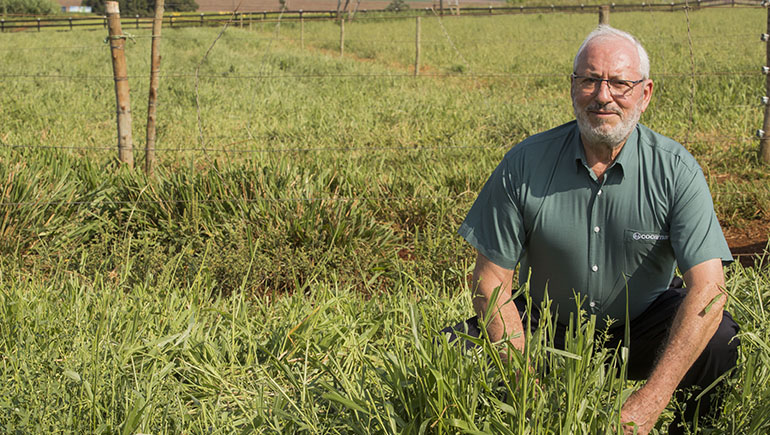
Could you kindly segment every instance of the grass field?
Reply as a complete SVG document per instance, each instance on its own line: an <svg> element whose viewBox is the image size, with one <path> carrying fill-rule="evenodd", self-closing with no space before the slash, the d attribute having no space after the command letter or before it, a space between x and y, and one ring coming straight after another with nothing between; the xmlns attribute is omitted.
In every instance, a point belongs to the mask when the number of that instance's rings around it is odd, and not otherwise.
<svg viewBox="0 0 770 435"><path fill-rule="evenodd" d="M474 254L455 232L481 185L507 149L526 136L572 119L567 80L575 48L596 22L596 15L555 14L422 20L422 76L413 78L414 20L347 22L345 56L338 56L339 28L335 23L306 23L302 45L299 26L286 23L227 29L202 62L220 29L164 29L161 89L158 111L158 172L153 178L117 165L113 80L104 31L0 34L0 322L0 432L199 433L611 433L623 399L639 385L622 380L622 355L594 352L592 343L603 339L587 317L576 323L570 347L558 354L532 339L527 359L503 365L489 342L477 353L463 353L433 341L436 331L472 313L467 280ZM755 242L767 244L770 219L770 170L757 159L754 131L762 126L765 42L766 10L726 8L682 13L613 13L612 24L638 35L650 52L656 90L643 123L683 142L704 167L725 232L752 232ZM770 338L767 328L770 293L770 269L732 264L727 272L728 307L742 327L740 365L729 382L723 417L716 433L763 434L770 429ZM150 35L139 29L127 46L135 141L143 145ZM518 384L510 374L525 363L534 366ZM660 424L660 434L678 409L672 403Z"/></svg>

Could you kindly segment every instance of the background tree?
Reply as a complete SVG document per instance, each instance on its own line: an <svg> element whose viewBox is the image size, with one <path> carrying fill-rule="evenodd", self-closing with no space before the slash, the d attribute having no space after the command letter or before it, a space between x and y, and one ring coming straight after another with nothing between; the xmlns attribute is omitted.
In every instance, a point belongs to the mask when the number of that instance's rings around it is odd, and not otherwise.
<svg viewBox="0 0 770 435"><path fill-rule="evenodd" d="M130 16L136 15L145 16L154 16L155 0L118 0L121 15ZM164 8L166 12L175 12L196 11L199 5L193 0L174 0L171 2L166 2ZM83 0L82 5L92 7L93 12L97 14L104 14L105 8L105 0Z"/></svg>
<svg viewBox="0 0 770 435"><path fill-rule="evenodd" d="M400 11L407 10L409 9L409 5L404 1L406 0L392 0L390 4L384 9L387 11Z"/></svg>
<svg viewBox="0 0 770 435"><path fill-rule="evenodd" d="M3 15L8 14L20 14L43 15L59 13L61 9L60 5L54 0L0 0L0 11Z"/></svg>

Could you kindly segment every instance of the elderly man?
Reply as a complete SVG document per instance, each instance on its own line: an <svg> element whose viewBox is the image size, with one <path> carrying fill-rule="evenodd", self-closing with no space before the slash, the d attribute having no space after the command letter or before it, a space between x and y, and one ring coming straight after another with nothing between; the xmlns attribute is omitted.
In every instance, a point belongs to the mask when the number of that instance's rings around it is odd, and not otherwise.
<svg viewBox="0 0 770 435"><path fill-rule="evenodd" d="M558 320L556 346L563 347L565 324L577 309L576 293L584 303L580 308L595 316L601 326L612 317L610 346L615 346L622 340L625 321L630 321L629 377L648 381L623 404L621 419L625 423L635 423L641 434L650 431L676 391L689 387L705 388L737 363L738 327L723 307L725 302L723 262L733 261L713 209L711 197L703 173L693 157L679 144L637 123L650 102L654 87L645 50L633 35L602 25L586 37L575 58L571 78L571 93L576 121L530 137L510 150L486 183L458 232L478 251L473 278L475 291L473 303L477 315L490 319L485 326L492 341L509 339L515 348L522 350L529 331L524 331L522 317L528 315L536 321L537 312L525 313L522 299L509 304L514 270L519 265L519 285L529 282L529 291L535 305L542 302L546 290ZM710 396L696 404L692 398L686 405L685 419L712 412ZM475 327L476 318L448 330ZM677 265L684 274L685 289L674 273ZM684 429L678 420L668 428L671 434ZM500 288L495 306L491 306L491 295ZM632 424L623 428L632 433Z"/></svg>

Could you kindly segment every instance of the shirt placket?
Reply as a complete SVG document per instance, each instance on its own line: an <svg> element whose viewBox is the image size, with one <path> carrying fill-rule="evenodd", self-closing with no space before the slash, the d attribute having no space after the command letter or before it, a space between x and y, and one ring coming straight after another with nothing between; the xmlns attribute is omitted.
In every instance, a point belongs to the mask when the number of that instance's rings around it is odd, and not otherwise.
<svg viewBox="0 0 770 435"><path fill-rule="evenodd" d="M602 278L603 269L606 265L602 262L602 241L605 221L602 217L606 215L605 211L606 193L604 189L604 181L596 184L594 189L588 229L589 233L588 254L588 259L587 266L589 269L587 276L586 291L588 298L587 302L590 314L599 314L602 308L601 304L602 298Z"/></svg>

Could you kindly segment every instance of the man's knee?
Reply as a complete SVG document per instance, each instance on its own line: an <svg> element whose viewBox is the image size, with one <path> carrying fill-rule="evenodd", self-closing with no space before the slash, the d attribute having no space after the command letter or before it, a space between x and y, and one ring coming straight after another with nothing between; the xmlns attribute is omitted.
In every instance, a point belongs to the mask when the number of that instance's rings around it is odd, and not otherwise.
<svg viewBox="0 0 770 435"><path fill-rule="evenodd" d="M704 353L708 351L712 357L718 359L725 366L724 371L728 370L736 365L738 356L738 348L740 344L740 340L737 335L739 331L739 327L730 314L725 311L721 322L716 332L709 342Z"/></svg>
<svg viewBox="0 0 770 435"><path fill-rule="evenodd" d="M722 321L706 347L709 352L727 361L731 361L730 367L734 366L738 359L738 347L742 343L738 337L738 324L734 321L732 316L726 310L722 317Z"/></svg>

